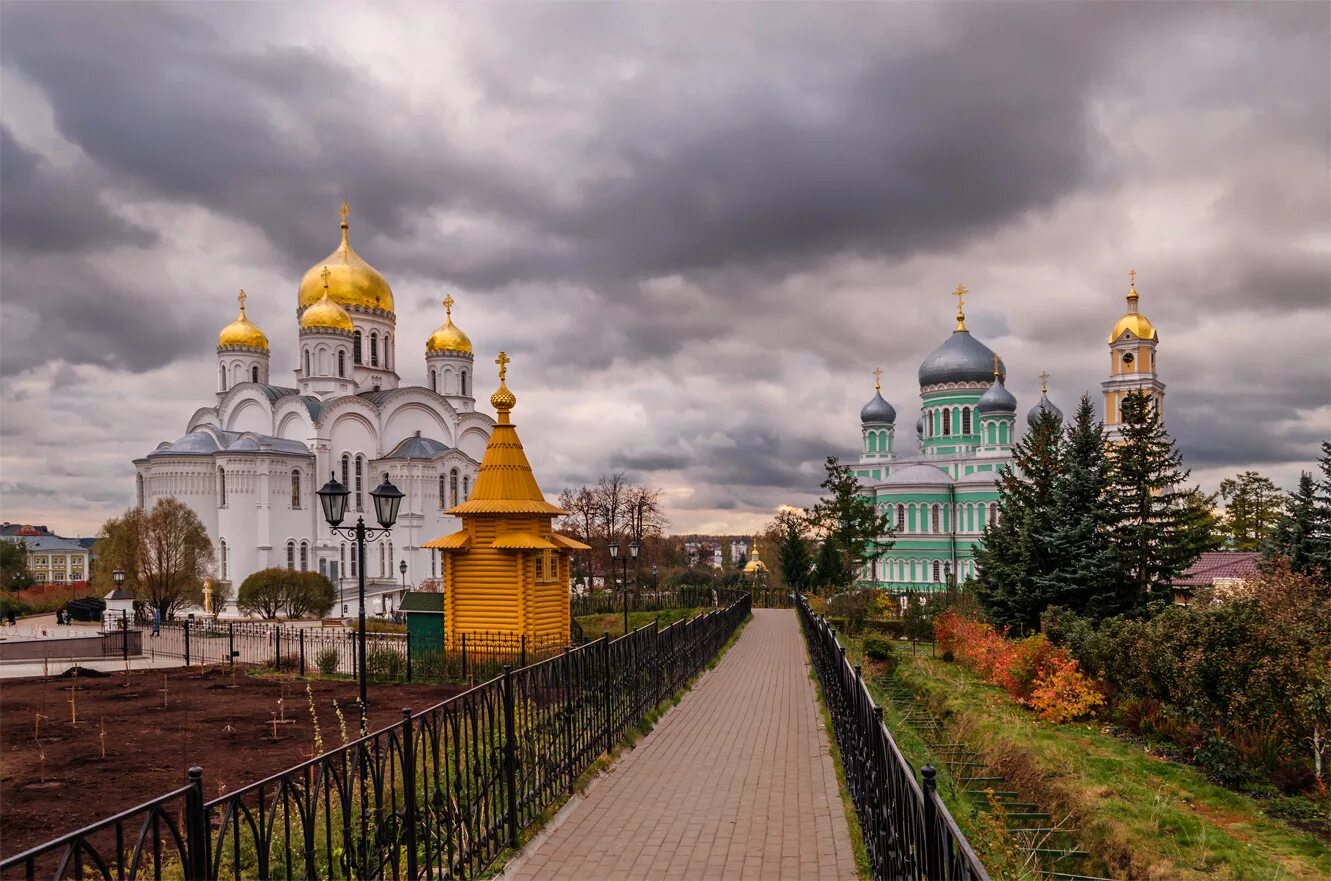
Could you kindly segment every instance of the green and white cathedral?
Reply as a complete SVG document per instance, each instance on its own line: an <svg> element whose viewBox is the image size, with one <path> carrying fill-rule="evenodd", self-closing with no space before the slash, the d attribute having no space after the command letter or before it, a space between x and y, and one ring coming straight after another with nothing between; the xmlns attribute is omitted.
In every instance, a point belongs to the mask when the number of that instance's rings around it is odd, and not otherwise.
<svg viewBox="0 0 1331 881"><path fill-rule="evenodd" d="M875 397L861 409L862 454L854 469L863 489L890 518L896 531L892 546L879 560L862 566L860 582L895 591L942 590L953 578L962 583L976 574L974 551L986 523L997 517L998 480L1003 469L1012 465L1012 447L1018 437L1017 399L1005 388L1006 370L1003 360L965 327L964 288L958 287L957 324L952 334L922 362L918 374L922 410L915 426L918 453L906 456L897 455L896 412L875 382ZM1118 400L1129 389L1147 390L1161 404L1164 386L1155 374L1157 333L1138 311L1135 278L1128 295L1128 311L1115 327L1109 341L1114 360L1105 390L1110 424L1116 422ZM1025 415L1026 429L1044 409L1063 417L1047 395L1047 374L1042 374L1042 397ZM1118 349L1140 351L1125 362Z"/></svg>

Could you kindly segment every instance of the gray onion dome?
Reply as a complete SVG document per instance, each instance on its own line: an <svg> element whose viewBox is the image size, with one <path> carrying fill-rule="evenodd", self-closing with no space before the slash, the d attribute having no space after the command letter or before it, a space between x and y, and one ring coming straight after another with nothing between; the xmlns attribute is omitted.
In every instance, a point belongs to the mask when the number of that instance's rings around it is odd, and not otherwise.
<svg viewBox="0 0 1331 881"><path fill-rule="evenodd" d="M874 398L862 408L860 415L862 424L894 424L896 413L892 405L881 396L881 392L876 391Z"/></svg>
<svg viewBox="0 0 1331 881"><path fill-rule="evenodd" d="M918 374L920 387L944 383L990 382L994 373L994 352L967 331L957 330L921 363ZM1003 379L1006 375L1005 365L999 360L999 374Z"/></svg>
<svg viewBox="0 0 1331 881"><path fill-rule="evenodd" d="M1029 426L1034 426L1042 410L1048 410L1057 420L1061 422L1063 418L1063 414L1061 410L1049 400L1047 393L1042 393L1040 400L1031 409L1028 413L1027 420Z"/></svg>
<svg viewBox="0 0 1331 881"><path fill-rule="evenodd" d="M1008 414L1014 414L1017 406L1017 401L1011 392L1007 390L1000 379L995 378L988 390L981 396L977 404L979 412L984 415L997 413Z"/></svg>

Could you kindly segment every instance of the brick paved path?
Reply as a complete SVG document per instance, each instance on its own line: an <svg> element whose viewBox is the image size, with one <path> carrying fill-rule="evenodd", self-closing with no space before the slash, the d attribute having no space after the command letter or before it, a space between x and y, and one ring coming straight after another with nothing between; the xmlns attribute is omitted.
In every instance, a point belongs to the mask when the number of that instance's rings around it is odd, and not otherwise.
<svg viewBox="0 0 1331 881"><path fill-rule="evenodd" d="M545 838L538 838L502 877L535 881L589 881L753 879L757 881L844 881L855 877L853 857L827 738L808 671L807 655L794 611L758 609L731 650L642 741L610 770Z"/></svg>

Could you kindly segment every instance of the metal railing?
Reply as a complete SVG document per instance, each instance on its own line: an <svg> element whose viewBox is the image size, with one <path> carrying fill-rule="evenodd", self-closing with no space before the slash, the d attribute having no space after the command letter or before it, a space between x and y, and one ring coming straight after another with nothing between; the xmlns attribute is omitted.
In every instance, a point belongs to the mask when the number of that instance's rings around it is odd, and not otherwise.
<svg viewBox="0 0 1331 881"><path fill-rule="evenodd" d="M654 623L611 642L608 637L501 675L420 713L404 709L401 722L206 803L203 799L203 770L191 768L188 786L0 862L0 878L87 879L293 879L471 879L482 873L505 848L516 847L519 833L574 786L579 776L648 712L712 660L751 611L747 593L730 606L657 630Z"/></svg>
<svg viewBox="0 0 1331 881"><path fill-rule="evenodd" d="M358 675L358 632L354 629L297 627L253 622L184 622L163 623L156 637L143 627L143 648L146 653L182 659L186 665L238 664L263 667L303 675ZM402 633L366 633L366 663L369 679L384 681L483 681L498 674L504 665L518 667L560 653L566 644L561 640L533 641L522 635L498 632L470 633L448 648Z"/></svg>
<svg viewBox="0 0 1331 881"><path fill-rule="evenodd" d="M680 608L709 608L722 607L735 602L743 591L705 586L687 586L653 589L649 587L639 588L635 586L628 590L628 612L652 612ZM573 617L597 614L622 614L626 597L621 589L590 592L572 597L570 601L570 610Z"/></svg>
<svg viewBox="0 0 1331 881"><path fill-rule="evenodd" d="M797 608L813 663L823 691L842 758L847 783L859 820L875 879L916 879L920 881L989 881L989 876L936 791L935 769L926 764L919 781L883 721L883 709L874 702L862 679L860 666L850 664L832 626L811 611L801 596Z"/></svg>

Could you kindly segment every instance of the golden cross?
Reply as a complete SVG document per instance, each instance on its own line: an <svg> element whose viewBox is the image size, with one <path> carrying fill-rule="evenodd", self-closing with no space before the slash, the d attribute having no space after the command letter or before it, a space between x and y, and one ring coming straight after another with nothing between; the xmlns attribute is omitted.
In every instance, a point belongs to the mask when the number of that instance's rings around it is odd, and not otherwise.
<svg viewBox="0 0 1331 881"><path fill-rule="evenodd" d="M495 362L500 367L499 376L501 382L505 382L507 365L512 360L502 350Z"/></svg>
<svg viewBox="0 0 1331 881"><path fill-rule="evenodd" d="M346 226L350 211L349 202L344 201L341 205L338 211L343 226Z"/></svg>
<svg viewBox="0 0 1331 881"><path fill-rule="evenodd" d="M1047 382L1049 378L1049 375L1047 371L1042 371L1039 375L1042 382L1042 394L1047 392Z"/></svg>
<svg viewBox="0 0 1331 881"><path fill-rule="evenodd" d="M247 296L244 289L240 289L237 299L239 303L242 316L244 315Z"/></svg>
<svg viewBox="0 0 1331 881"><path fill-rule="evenodd" d="M1135 288L1135 276L1136 274L1135 269L1129 271L1130 279L1130 286Z"/></svg>
<svg viewBox="0 0 1331 881"><path fill-rule="evenodd" d="M447 294L444 298L442 302L446 309L447 316L451 321L451 309L455 302L455 301L451 294Z"/></svg>
<svg viewBox="0 0 1331 881"><path fill-rule="evenodd" d="M964 299L968 291L963 284L959 284L952 294L958 298L957 317L958 324L955 330L962 331L966 330L964 323Z"/></svg>
<svg viewBox="0 0 1331 881"><path fill-rule="evenodd" d="M326 294L328 289L331 272L329 268L325 265L321 273L320 273Z"/></svg>
<svg viewBox="0 0 1331 881"><path fill-rule="evenodd" d="M999 355L995 353L993 357L993 374L996 379L1000 376L1000 359Z"/></svg>
<svg viewBox="0 0 1331 881"><path fill-rule="evenodd" d="M883 372L881 368L876 368L873 372L875 379L875 389L879 391L881 387L880 385L881 377Z"/></svg>

